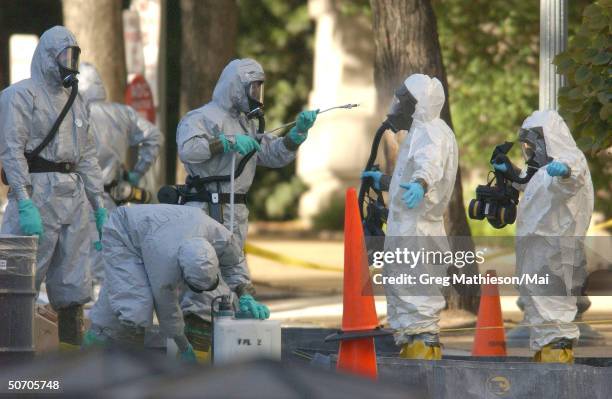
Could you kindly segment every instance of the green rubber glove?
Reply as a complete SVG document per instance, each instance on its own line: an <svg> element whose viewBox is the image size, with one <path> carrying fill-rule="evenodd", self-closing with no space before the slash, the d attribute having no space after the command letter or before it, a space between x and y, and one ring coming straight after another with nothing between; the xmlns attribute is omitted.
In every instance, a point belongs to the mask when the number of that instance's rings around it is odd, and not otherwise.
<svg viewBox="0 0 612 399"><path fill-rule="evenodd" d="M23 199L18 202L19 221L20 227L24 235L38 235L40 239L43 234L43 229L42 220L39 211L32 201L31 199Z"/></svg>
<svg viewBox="0 0 612 399"><path fill-rule="evenodd" d="M97 251L101 251L103 247L102 246L102 230L105 223L107 219L107 210L104 208L98 208L94 213L96 223L96 227L99 235L99 240L94 243L95 248Z"/></svg>
<svg viewBox="0 0 612 399"><path fill-rule="evenodd" d="M260 151L260 144L255 139L250 136L241 134L235 136L236 142L232 148L233 151L238 152L242 155L245 155L249 153L254 150Z"/></svg>
<svg viewBox="0 0 612 399"><path fill-rule="evenodd" d="M291 140L298 145L303 143L306 139L308 135L308 130L314 125L319 109L311 111L302 111L298 116L296 121L296 125L292 128L288 134Z"/></svg>
<svg viewBox="0 0 612 399"><path fill-rule="evenodd" d="M132 171L130 172L128 172L127 177L128 182L133 186L138 186L141 176L139 173Z"/></svg>
<svg viewBox="0 0 612 399"><path fill-rule="evenodd" d="M96 334L91 330L87 330L84 335L83 338L81 347L83 348L96 347L106 347L108 344L107 340L106 340L102 338Z"/></svg>
<svg viewBox="0 0 612 399"><path fill-rule="evenodd" d="M190 343L188 347L184 352L180 352L179 356L180 360L185 362L188 363L197 363L197 359L193 348L191 344Z"/></svg>
<svg viewBox="0 0 612 399"><path fill-rule="evenodd" d="M223 152L226 153L231 152L232 150L232 145L224 134L221 133L218 138L222 144L223 146Z"/></svg>
<svg viewBox="0 0 612 399"><path fill-rule="evenodd" d="M263 320L269 318L270 312L267 306L263 304L258 302L249 294L245 294L240 297L239 302L239 307L242 312L248 312L252 314L253 318Z"/></svg>
<svg viewBox="0 0 612 399"><path fill-rule="evenodd" d="M224 134L219 134L219 140L223 143L224 153L233 152L237 152L244 156L254 150L260 151L260 144L259 144L256 139L244 134L238 134L234 136L235 140L235 143L231 143Z"/></svg>

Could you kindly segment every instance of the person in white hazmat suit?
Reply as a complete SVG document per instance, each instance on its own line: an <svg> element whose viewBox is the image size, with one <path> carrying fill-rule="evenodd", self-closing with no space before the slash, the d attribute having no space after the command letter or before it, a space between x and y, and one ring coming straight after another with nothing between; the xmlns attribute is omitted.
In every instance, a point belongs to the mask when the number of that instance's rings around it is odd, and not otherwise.
<svg viewBox="0 0 612 399"><path fill-rule="evenodd" d="M104 203L107 210L111 212L118 206L111 196L111 191L119 182L126 180L133 186L138 186L140 180L154 163L157 158L163 142L163 135L157 127L141 116L132 107L122 104L106 101L106 93L103 82L94 65L85 62L80 65L79 92L87 104L90 116L90 125L96 141L98 160L101 169L104 186ZM103 279L103 267L102 258L98 250L92 252L92 276L94 280L100 283ZM137 147L137 160L132 171L127 171L125 165L130 147ZM95 224L92 219L91 224L91 231L94 241L98 240Z"/></svg>
<svg viewBox="0 0 612 399"><path fill-rule="evenodd" d="M303 111L298 116L296 125L284 138L268 134L257 135L256 119L262 124L264 72L260 64L251 59L237 59L230 62L223 70L213 92L212 101L202 107L190 112L180 121L177 132L177 144L179 156L193 184L192 192L199 191L202 196L201 200L189 201L186 205L199 207L232 230L242 249L246 238L249 212L246 203L246 195L253 181L257 165L275 168L283 167L295 159L297 149L306 138L309 130L315 122L317 111ZM207 340L206 336L210 334L210 303L214 297L228 292L222 282L217 290L201 294L186 292L182 300L182 308L186 316L188 335L191 341ZM242 172L235 180L234 213L234 224L230 227L230 176L232 159L235 155L235 167L253 151L257 151L246 163ZM229 176L223 181L198 184L199 178L209 178L213 176ZM254 292L252 285L243 288L248 292Z"/></svg>
<svg viewBox="0 0 612 399"><path fill-rule="evenodd" d="M517 210L516 250L517 274L550 276L549 285L527 285L519 286L527 323L532 325L530 341L531 348L536 351L534 359L539 362L573 363L573 342L579 338L579 329L573 322L577 312L577 300L586 277L586 256L584 250L584 240L594 208L594 192L588 164L584 155L578 148L567 126L560 115L554 110L534 111L522 124L518 139L522 146L525 161L534 161L539 168L526 185L518 186L524 193ZM495 169L505 171L506 165L494 164Z"/></svg>
<svg viewBox="0 0 612 399"><path fill-rule="evenodd" d="M195 293L214 289L222 278L232 291L240 293L240 309L250 312L254 317L263 319L269 316L267 309L240 288L251 284L242 249L235 237L223 226L209 217L198 208L164 204L124 206L119 207L112 213L105 227L103 241L106 278L102 286L99 298L90 313L92 325L85 338L85 345L108 344L131 344L140 346L144 345L144 331L152 325L154 312L157 317L162 335L175 340L183 358L195 361L196 356L184 333L184 323L179 301L180 290L184 285Z"/></svg>
<svg viewBox="0 0 612 399"><path fill-rule="evenodd" d="M107 215L102 196L103 188L101 172L97 161L94 137L90 129L88 112L84 100L77 95L76 78L80 50L73 35L64 27L56 26L43 33L34 53L31 65L31 77L12 85L3 91L0 97L0 158L10 190L8 204L2 226L2 234L39 235L36 276L36 289L45 281L50 305L57 311L60 349L74 349L81 343L83 322L83 304L89 301L91 296L90 261L89 221L90 203L94 210L97 228L100 233ZM51 127L61 120L58 129ZM64 118L58 117L65 110Z"/></svg>
<svg viewBox="0 0 612 399"><path fill-rule="evenodd" d="M444 225L443 216L451 197L458 166L458 150L453 130L439 117L445 101L443 86L439 80L422 74L413 74L403 82L415 101L412 125L401 145L393 174L389 182L389 176L377 171L365 171L361 178L373 178L375 187L389 192L389 211L384 248L387 252L405 248L411 251L424 249L430 251L450 251ZM404 286L385 284L389 324L395 331L395 343L401 347L400 356L408 358L436 360L441 358L441 351L438 337L440 313L446 303L438 285L425 285L411 289ZM446 266L420 263L412 268L408 264L390 263L384 266L384 276L399 276L405 273L412 273L416 276L425 273L438 276L446 276Z"/></svg>

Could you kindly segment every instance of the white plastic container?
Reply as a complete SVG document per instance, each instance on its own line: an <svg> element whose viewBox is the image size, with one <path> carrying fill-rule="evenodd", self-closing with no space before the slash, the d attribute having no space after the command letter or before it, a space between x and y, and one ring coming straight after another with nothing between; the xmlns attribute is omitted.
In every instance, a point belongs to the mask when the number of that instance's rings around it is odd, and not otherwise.
<svg viewBox="0 0 612 399"><path fill-rule="evenodd" d="M214 320L213 343L213 348L214 364L225 364L257 358L265 358L277 360L281 361L281 329L279 321L248 319L236 319L230 316L216 316Z"/></svg>

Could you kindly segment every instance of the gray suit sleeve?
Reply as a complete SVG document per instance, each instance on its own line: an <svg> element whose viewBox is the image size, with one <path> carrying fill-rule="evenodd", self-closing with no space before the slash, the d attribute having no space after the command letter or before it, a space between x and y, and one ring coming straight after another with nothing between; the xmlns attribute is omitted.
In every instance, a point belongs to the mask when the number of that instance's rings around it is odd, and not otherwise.
<svg viewBox="0 0 612 399"><path fill-rule="evenodd" d="M29 198L27 188L31 183L27 162L24 153L30 135L31 121L31 116L33 112L33 96L26 88L20 88L10 87L3 91L0 97L0 159L10 187L19 200Z"/></svg>
<svg viewBox="0 0 612 399"><path fill-rule="evenodd" d="M208 229L208 239L211 243L216 251L222 278L232 291L236 292L243 286L251 286L251 280L245 257L244 252L238 240L222 225L214 221L214 225Z"/></svg>
<svg viewBox="0 0 612 399"><path fill-rule="evenodd" d="M76 167L76 172L80 175L84 182L86 195L94 210L104 207L104 203L102 195L103 191L103 184L102 173L98 162L97 153L97 149L91 125L89 125L85 142L82 147L79 161Z"/></svg>
<svg viewBox="0 0 612 399"><path fill-rule="evenodd" d="M141 116L131 107L125 106L129 121L130 121L129 144L132 147L138 147L138 159L134 167L134 171L142 176L145 174L158 157L159 152L164 140L162 132L153 124Z"/></svg>
<svg viewBox="0 0 612 399"><path fill-rule="evenodd" d="M204 162L210 159L215 155L223 152L223 147L217 137L218 135L213 133L214 129L209 128L206 124L205 121L188 115L180 121L177 131L177 147L180 160L184 163L199 163Z"/></svg>
<svg viewBox="0 0 612 399"><path fill-rule="evenodd" d="M257 164L263 166L273 168L279 168L285 166L295 159L296 154L295 149L289 149L285 143L284 138L275 136L271 134L263 134L260 144L261 149L257 154Z"/></svg>

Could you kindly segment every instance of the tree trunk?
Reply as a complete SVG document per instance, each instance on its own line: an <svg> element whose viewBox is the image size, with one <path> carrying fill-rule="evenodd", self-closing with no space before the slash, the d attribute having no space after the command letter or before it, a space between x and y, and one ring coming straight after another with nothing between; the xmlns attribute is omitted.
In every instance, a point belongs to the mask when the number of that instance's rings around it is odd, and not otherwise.
<svg viewBox="0 0 612 399"><path fill-rule="evenodd" d="M199 107L211 100L213 90L222 70L230 60L236 56L237 30L238 24L238 7L235 0L180 0L182 33L181 44L181 77L180 110L181 116L191 110ZM177 166L177 182L183 182L185 178L185 171L179 159Z"/></svg>
<svg viewBox="0 0 612 399"><path fill-rule="evenodd" d="M443 84L447 100L444 105L441 116L452 129L448 97L448 86L438 38L436 19L430 0L370 0L373 18L373 26L376 49L375 70L375 80L378 96L378 108L381 114L385 113L395 90L412 73L423 73L439 79ZM463 250L473 250L474 246L466 217L463 201L460 170L458 170L452 197L445 218L446 229L449 236L462 237L451 241L451 246L454 251ZM478 288L469 287L454 287L447 299L448 307L455 309L459 308L474 311L478 309ZM391 135L387 135L384 144L384 152L387 157L386 170L393 170L399 147ZM478 271L477 265L468 265L461 269L451 267L450 273L460 273L473 274Z"/></svg>
<svg viewBox="0 0 612 399"><path fill-rule="evenodd" d="M109 101L124 102L124 96L127 78L126 73L125 56L123 36L122 9L122 0L63 0L64 25L73 32L81 49L81 61L86 61L94 64L100 73L106 89Z"/></svg>

